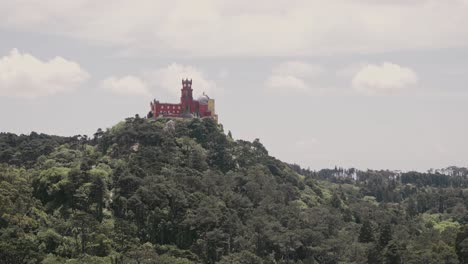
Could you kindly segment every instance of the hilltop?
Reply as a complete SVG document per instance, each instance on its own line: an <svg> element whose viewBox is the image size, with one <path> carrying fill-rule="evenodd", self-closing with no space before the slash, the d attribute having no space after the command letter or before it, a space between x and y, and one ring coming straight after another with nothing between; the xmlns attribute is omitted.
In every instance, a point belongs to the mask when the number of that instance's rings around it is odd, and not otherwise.
<svg viewBox="0 0 468 264"><path fill-rule="evenodd" d="M340 168L311 171L279 160L269 155L266 147L257 139L253 141L236 140L211 118L197 119L147 119L136 116L125 120L106 130L98 129L93 136L60 137L34 133L28 135L0 134L0 263L7 263L241 263L468 263L468 169L451 167L449 176L437 171L427 173L345 170Z"/></svg>

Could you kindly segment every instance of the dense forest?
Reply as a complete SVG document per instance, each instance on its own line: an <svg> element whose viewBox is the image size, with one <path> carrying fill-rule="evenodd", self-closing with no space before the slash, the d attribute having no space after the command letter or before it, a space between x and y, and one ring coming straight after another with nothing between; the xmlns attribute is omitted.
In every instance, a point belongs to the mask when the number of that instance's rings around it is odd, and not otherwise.
<svg viewBox="0 0 468 264"><path fill-rule="evenodd" d="M0 133L0 263L97 263L128 264L159 263L165 264L214 263L270 264L277 263L415 263L468 263L468 169L453 167L426 172L365 171L337 168L314 171L273 158L257 138L252 142L235 139L211 119L170 120L166 119L151 120L134 116L106 130L98 129L93 136L60 137L34 133L27 135Z"/></svg>

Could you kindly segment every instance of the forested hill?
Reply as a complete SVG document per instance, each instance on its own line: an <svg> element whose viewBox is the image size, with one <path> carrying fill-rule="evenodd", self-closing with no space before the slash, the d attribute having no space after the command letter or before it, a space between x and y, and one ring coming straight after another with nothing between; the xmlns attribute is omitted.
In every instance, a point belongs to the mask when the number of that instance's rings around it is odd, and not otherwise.
<svg viewBox="0 0 468 264"><path fill-rule="evenodd" d="M166 119L150 120L137 117L128 119L105 131L99 130L92 136L60 137L34 133L28 136L0 133L0 263L160 263L164 264L217 263L267 264L282 263L468 263L468 174L465 168L451 168L431 173L345 170L339 168L317 171L312 171L284 163L270 156L260 141L235 140L211 119L170 120Z"/></svg>

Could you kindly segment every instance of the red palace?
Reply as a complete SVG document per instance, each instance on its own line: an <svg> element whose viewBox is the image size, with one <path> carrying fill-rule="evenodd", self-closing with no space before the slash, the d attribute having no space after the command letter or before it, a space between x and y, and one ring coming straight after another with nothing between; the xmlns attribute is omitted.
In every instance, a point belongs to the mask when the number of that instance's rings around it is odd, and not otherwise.
<svg viewBox="0 0 468 264"><path fill-rule="evenodd" d="M209 98L205 93L196 100L193 99L192 79L182 80L182 85L180 103L176 104L172 103L161 103L155 99L150 104L151 110L148 115L148 117L158 118L159 117L169 117L188 118L192 118L196 117L201 118L209 117L214 119L217 121L217 116L215 112L215 103L214 99Z"/></svg>

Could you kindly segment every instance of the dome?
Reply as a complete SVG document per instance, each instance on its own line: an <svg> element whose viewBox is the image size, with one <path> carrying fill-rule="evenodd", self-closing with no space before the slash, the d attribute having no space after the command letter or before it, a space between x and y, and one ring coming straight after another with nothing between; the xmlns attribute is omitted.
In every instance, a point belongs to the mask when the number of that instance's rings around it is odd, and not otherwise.
<svg viewBox="0 0 468 264"><path fill-rule="evenodd" d="M199 97L197 101L201 104L206 105L207 105L210 98L205 94L203 92L203 95Z"/></svg>

